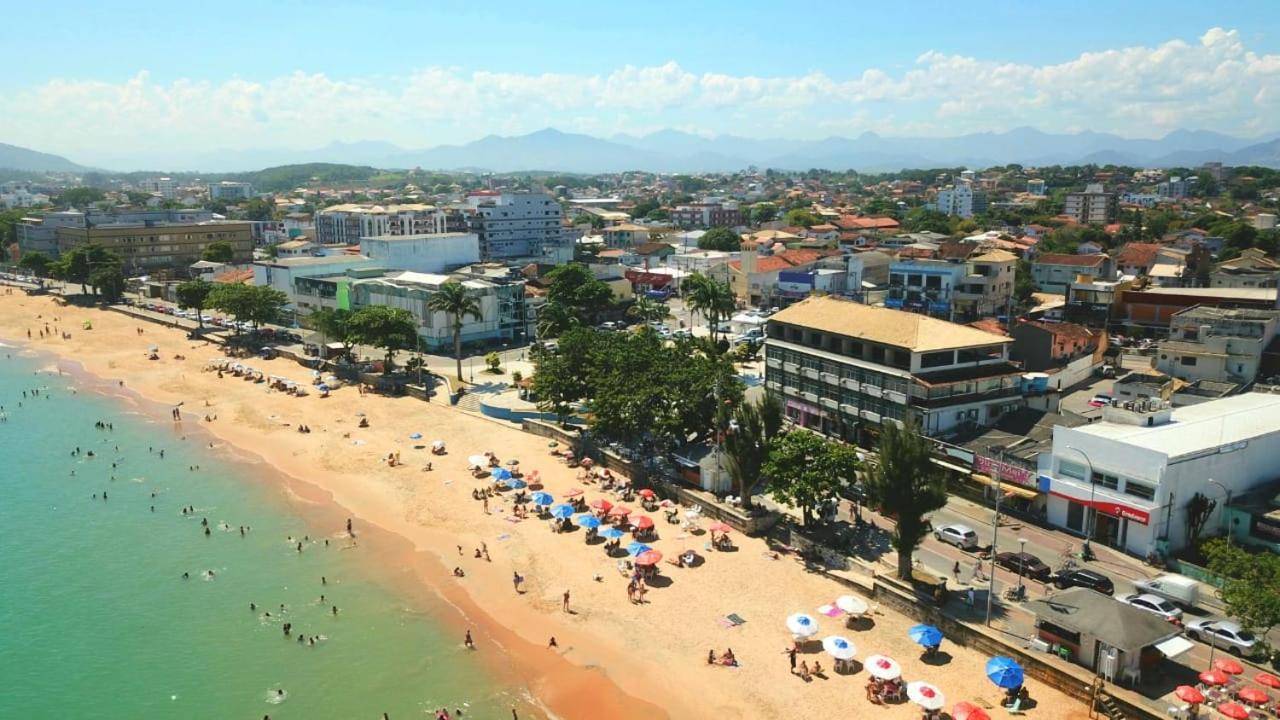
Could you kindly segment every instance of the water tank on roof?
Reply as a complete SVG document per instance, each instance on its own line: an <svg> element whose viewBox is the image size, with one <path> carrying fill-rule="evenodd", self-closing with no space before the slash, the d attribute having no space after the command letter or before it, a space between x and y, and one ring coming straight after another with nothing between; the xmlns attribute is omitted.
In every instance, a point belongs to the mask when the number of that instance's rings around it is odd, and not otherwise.
<svg viewBox="0 0 1280 720"><path fill-rule="evenodd" d="M1026 373L1021 376L1021 390L1023 394L1047 393L1049 376L1045 373Z"/></svg>

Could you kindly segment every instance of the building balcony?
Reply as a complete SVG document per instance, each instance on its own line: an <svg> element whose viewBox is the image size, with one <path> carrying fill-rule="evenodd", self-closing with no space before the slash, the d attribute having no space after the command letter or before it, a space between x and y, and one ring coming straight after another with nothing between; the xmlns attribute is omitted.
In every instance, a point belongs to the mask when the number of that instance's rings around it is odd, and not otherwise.
<svg viewBox="0 0 1280 720"><path fill-rule="evenodd" d="M783 362L778 358L771 357L766 359L766 367L774 369L781 369L783 366Z"/></svg>
<svg viewBox="0 0 1280 720"><path fill-rule="evenodd" d="M783 370L788 373L792 373L793 374L799 372L799 364L792 362L783 362Z"/></svg>
<svg viewBox="0 0 1280 720"><path fill-rule="evenodd" d="M1016 386L1000 388L977 392L957 392L953 394L934 393L931 389L927 397L913 392L910 401L911 405L926 409L935 409L943 407L1021 396L1021 388Z"/></svg>
<svg viewBox="0 0 1280 720"><path fill-rule="evenodd" d="M846 389L856 392L860 391L861 385L859 382L851 378L844 378L840 384Z"/></svg>
<svg viewBox="0 0 1280 720"><path fill-rule="evenodd" d="M835 399L823 397L819 400L819 404L830 409L834 410L838 408L839 404Z"/></svg>
<svg viewBox="0 0 1280 720"><path fill-rule="evenodd" d="M798 388L788 385L783 388L784 394L792 396L798 396L799 392Z"/></svg>
<svg viewBox="0 0 1280 720"><path fill-rule="evenodd" d="M766 380L765 383L766 388L775 392L781 390L782 385L779 381L775 380Z"/></svg>
<svg viewBox="0 0 1280 720"><path fill-rule="evenodd" d="M889 401L898 404L906 404L907 400L906 394L900 391L886 390L884 393L884 398Z"/></svg>
<svg viewBox="0 0 1280 720"><path fill-rule="evenodd" d="M840 383L840 379L838 375L832 373L822 372L820 375L822 381L827 384L838 386Z"/></svg>
<svg viewBox="0 0 1280 720"><path fill-rule="evenodd" d="M863 384L861 390L863 393L872 397L880 398L883 394L883 389L878 386L867 384Z"/></svg>
<svg viewBox="0 0 1280 720"><path fill-rule="evenodd" d="M839 407L840 411L855 418L859 416L859 409L857 406L848 404L840 404Z"/></svg>
<svg viewBox="0 0 1280 720"><path fill-rule="evenodd" d="M806 391L800 393L801 397L806 400L814 403L818 402L818 395L815 393Z"/></svg>
<svg viewBox="0 0 1280 720"><path fill-rule="evenodd" d="M810 368L806 367L801 370L802 376L809 379L817 380L819 377L819 371L814 368Z"/></svg>
<svg viewBox="0 0 1280 720"><path fill-rule="evenodd" d="M860 414L862 418L871 422L875 423L879 423L881 418L880 414L874 412L869 410L862 410Z"/></svg>

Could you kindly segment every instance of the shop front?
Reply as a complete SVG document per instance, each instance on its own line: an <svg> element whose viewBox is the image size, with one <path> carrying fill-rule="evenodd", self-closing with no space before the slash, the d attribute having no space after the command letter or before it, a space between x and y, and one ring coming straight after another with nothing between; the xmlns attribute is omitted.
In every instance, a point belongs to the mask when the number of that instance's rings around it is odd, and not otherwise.
<svg viewBox="0 0 1280 720"><path fill-rule="evenodd" d="M1087 488L1081 488L1055 480L1051 487L1047 506L1049 522L1081 536L1088 536L1092 542L1140 556L1144 556L1153 549L1155 537L1152 518L1155 509L1124 501Z"/></svg>
<svg viewBox="0 0 1280 720"><path fill-rule="evenodd" d="M1034 468L1029 468L1017 463L977 454L973 462L973 472L969 478L981 487L985 497L994 502L998 494L1001 504L1020 514L1035 517L1043 517L1045 510L1045 496L1040 490L1037 473Z"/></svg>

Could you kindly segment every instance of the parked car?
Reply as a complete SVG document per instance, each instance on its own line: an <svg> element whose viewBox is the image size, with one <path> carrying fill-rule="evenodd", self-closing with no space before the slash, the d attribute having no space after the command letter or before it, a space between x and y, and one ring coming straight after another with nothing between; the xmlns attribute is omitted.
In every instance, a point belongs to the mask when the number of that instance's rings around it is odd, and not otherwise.
<svg viewBox="0 0 1280 720"><path fill-rule="evenodd" d="M1091 407L1100 408L1109 405L1112 400L1112 396L1105 394L1096 394L1088 403Z"/></svg>
<svg viewBox="0 0 1280 720"><path fill-rule="evenodd" d="M1134 593L1115 598L1118 601L1160 616L1172 623L1181 624L1182 610L1171 602L1152 594Z"/></svg>
<svg viewBox="0 0 1280 720"><path fill-rule="evenodd" d="M1222 619L1202 618L1186 624L1186 635L1193 640L1201 640L1216 647L1225 649L1236 656L1252 656L1259 650L1256 636L1235 622Z"/></svg>
<svg viewBox="0 0 1280 720"><path fill-rule="evenodd" d="M1053 576L1053 584L1059 589L1065 589L1073 587L1085 587L1109 596L1114 594L1114 586L1112 581L1106 576L1090 570L1080 569L1072 569L1070 570L1062 571Z"/></svg>
<svg viewBox="0 0 1280 720"><path fill-rule="evenodd" d="M1199 583L1192 578L1172 573L1167 573L1152 579L1135 580L1134 585L1139 592L1155 595L1187 608L1194 607L1198 600Z"/></svg>
<svg viewBox="0 0 1280 720"><path fill-rule="evenodd" d="M955 546L963 550L974 550L978 544L978 538L976 532L968 526L960 524L954 524L935 529L933 533L935 539Z"/></svg>
<svg viewBox="0 0 1280 720"><path fill-rule="evenodd" d="M1002 552L995 555L994 560L996 565L1011 571L1042 582L1049 582L1051 574L1051 569L1037 557L1030 553L1022 552Z"/></svg>

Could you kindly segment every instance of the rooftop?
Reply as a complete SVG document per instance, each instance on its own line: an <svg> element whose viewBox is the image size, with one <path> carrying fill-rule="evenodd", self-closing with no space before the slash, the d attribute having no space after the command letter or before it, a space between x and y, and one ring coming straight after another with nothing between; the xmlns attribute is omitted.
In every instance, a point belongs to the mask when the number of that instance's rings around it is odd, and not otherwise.
<svg viewBox="0 0 1280 720"><path fill-rule="evenodd" d="M452 232L448 233L428 233L401 235L390 235L366 236L359 238L362 240L374 240L386 242L412 242L428 240L442 240L466 237L474 237L474 233L467 233Z"/></svg>
<svg viewBox="0 0 1280 720"><path fill-rule="evenodd" d="M1172 317L1192 319L1250 321L1258 321L1263 322L1280 317L1280 310L1246 309L1226 308L1208 305L1196 305L1174 313Z"/></svg>
<svg viewBox="0 0 1280 720"><path fill-rule="evenodd" d="M1080 427L1075 431L1159 452L1173 458L1242 443L1250 439L1280 431L1280 396L1264 393L1247 393L1173 409L1169 423L1147 427L1103 421Z"/></svg>
<svg viewBox="0 0 1280 720"><path fill-rule="evenodd" d="M1096 267L1101 265L1108 257L1104 254L1084 255L1043 253L1036 257L1034 263L1040 265L1061 265L1085 267Z"/></svg>
<svg viewBox="0 0 1280 720"><path fill-rule="evenodd" d="M276 267L302 267L320 265L336 264L370 260L364 255L331 255L329 256L306 256L281 258L270 260L258 261L254 264Z"/></svg>
<svg viewBox="0 0 1280 720"><path fill-rule="evenodd" d="M393 204L385 205L348 203L335 205L320 209L317 214L340 212L374 214L391 214L413 212L430 212L437 209L434 205L424 204Z"/></svg>
<svg viewBox="0 0 1280 720"><path fill-rule="evenodd" d="M1010 252L1002 250L995 250L970 259L973 262L1009 262L1018 260L1018 256Z"/></svg>
<svg viewBox="0 0 1280 720"><path fill-rule="evenodd" d="M1274 301L1277 296L1277 288L1191 288L1169 287L1149 287L1142 290L1131 290L1127 292L1160 295L1179 295L1208 298L1223 299L1267 301Z"/></svg>
<svg viewBox="0 0 1280 720"><path fill-rule="evenodd" d="M922 315L825 296L808 298L781 311L770 318L770 322L778 322L923 352L1011 343L1009 338Z"/></svg>
<svg viewBox="0 0 1280 720"><path fill-rule="evenodd" d="M1103 642L1126 652L1135 652L1181 633L1181 628L1151 613L1120 602L1088 588L1077 587L1051 595L1043 599L1028 602L1026 608L1035 614L1038 622L1043 621L1071 631L1094 636Z"/></svg>

